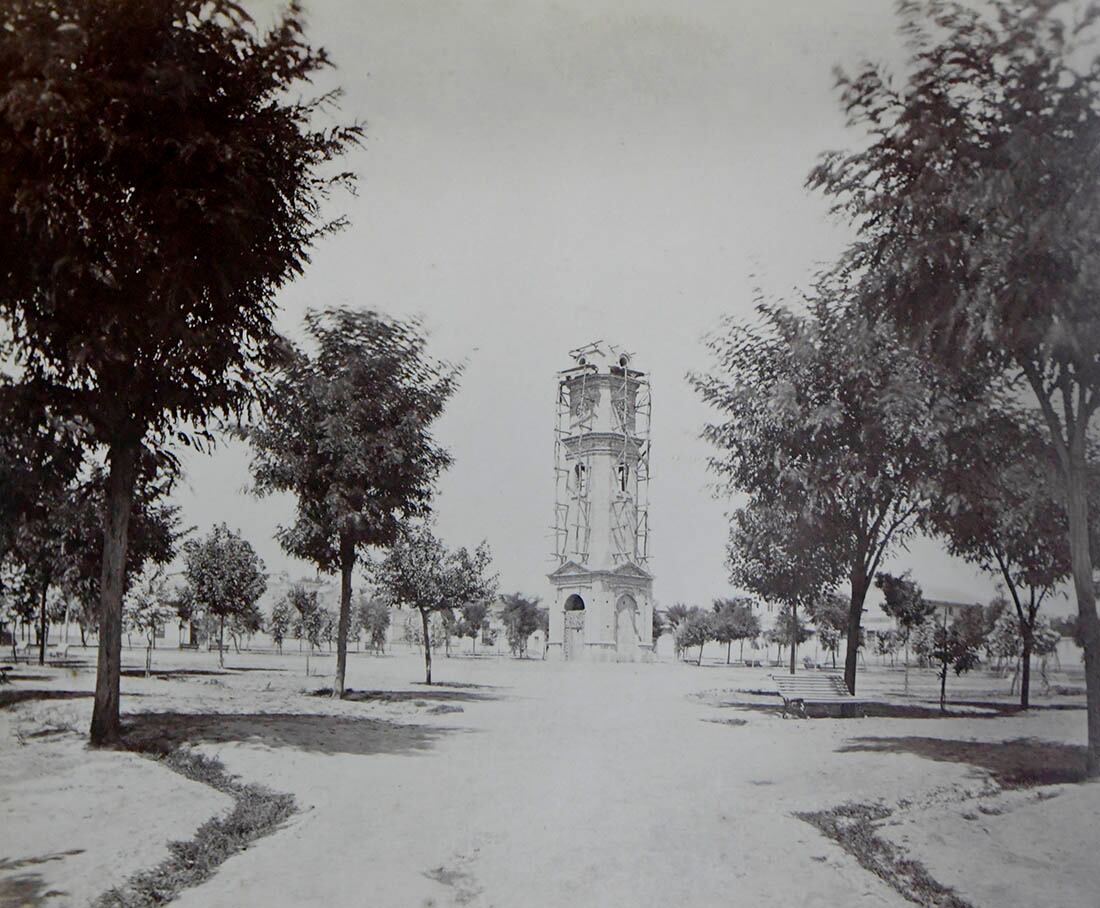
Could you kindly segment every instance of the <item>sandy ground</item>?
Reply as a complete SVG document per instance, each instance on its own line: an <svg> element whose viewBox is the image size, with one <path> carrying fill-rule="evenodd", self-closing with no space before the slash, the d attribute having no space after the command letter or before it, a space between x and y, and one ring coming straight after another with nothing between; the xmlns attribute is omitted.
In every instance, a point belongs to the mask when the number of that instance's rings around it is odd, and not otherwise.
<svg viewBox="0 0 1100 908"><path fill-rule="evenodd" d="M1096 908L1100 872L1093 858L1100 785L1058 785L1007 791L1022 772L1045 771L1044 782L1063 782L1080 756L1065 744L1084 740L1085 716L1078 697L1039 698L1040 710L1006 716L979 705L960 707L952 718L939 718L920 697L932 695L932 679L918 676L901 718L782 721L772 708L777 698L743 692L768 689L768 670L680 665L566 665L493 658L437 659L435 687L417 684L422 666L416 655L350 657L349 686L366 695L343 703L306 695L328 679L305 677L299 656L232 656L223 675L209 654L167 654L157 656L161 678L124 677L124 704L134 737L168 737L219 757L232 773L295 795L301 809L283 829L225 863L212 882L183 894L180 906L300 905L639 906L683 904L906 905L902 897L794 814L858 800L898 808L881 829L978 908L1029 908L1036 904ZM88 691L91 672L26 671L13 690L50 689L58 699L32 699L0 709L0 784L5 820L0 840L0 905L84 905L89 896L158 861L167 839L186 836L228 800L133 754L88 752L79 737L90 713ZM1006 696L1007 683L982 675L951 682L957 698ZM872 669L860 683L871 696L899 700L901 673ZM331 670L328 658L313 661L315 670Z"/></svg>

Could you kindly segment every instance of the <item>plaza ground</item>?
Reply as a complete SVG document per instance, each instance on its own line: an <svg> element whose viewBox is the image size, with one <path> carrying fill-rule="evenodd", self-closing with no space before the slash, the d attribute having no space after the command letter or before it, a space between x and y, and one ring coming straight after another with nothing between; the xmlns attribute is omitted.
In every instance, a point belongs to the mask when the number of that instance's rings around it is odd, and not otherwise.
<svg viewBox="0 0 1100 908"><path fill-rule="evenodd" d="M130 744L161 739L217 757L241 779L295 795L299 809L283 827L227 861L210 881L182 893L179 906L553 906L720 904L910 905L900 893L798 815L853 803L883 805L876 834L924 865L930 877L976 908L1095 907L1100 878L1096 856L1100 784L1078 783L1086 725L1082 695L1064 687L1025 714L992 706L1011 703L1007 681L982 673L948 681L957 704L949 718L938 717L932 676L915 672L910 697L902 696L902 672L872 667L861 676L861 690L879 703L862 719L783 720L765 669L683 665L557 664L497 657L436 659L433 687L422 685L422 662L416 652L379 657L352 653L347 681L358 694L342 702L314 695L331 680L332 657L313 658L311 678L300 655L231 654L223 671L212 653L157 652L154 678L141 677L142 652L127 652L122 702ZM169 840L189 838L205 820L229 808L230 798L135 753L87 750L84 743L95 673L90 668L52 669L18 666L13 684L0 690L0 905L80 906L166 857Z"/></svg>

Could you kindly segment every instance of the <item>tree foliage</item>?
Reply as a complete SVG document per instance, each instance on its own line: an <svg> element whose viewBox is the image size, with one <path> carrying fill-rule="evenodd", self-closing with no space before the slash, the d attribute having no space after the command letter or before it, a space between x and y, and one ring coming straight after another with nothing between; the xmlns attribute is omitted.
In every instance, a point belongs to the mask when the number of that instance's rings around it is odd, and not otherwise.
<svg viewBox="0 0 1100 908"><path fill-rule="evenodd" d="M805 607L844 580L851 588L845 679L854 693L860 620L871 579L889 549L915 530L941 453L942 434L958 417L953 390L886 325L869 320L855 309L845 280L822 281L801 316L781 307L760 306L757 326L731 321L708 344L718 367L713 375L692 377L698 393L725 418L706 427L703 434L719 451L710 465L728 491L749 494L749 506L736 514L731 537L732 582L769 600Z"/></svg>
<svg viewBox="0 0 1100 908"><path fill-rule="evenodd" d="M542 623L538 605L539 599L526 597L523 593L506 594L501 597L503 604L501 616L509 646L513 656L526 657L528 641L531 635L540 630Z"/></svg>
<svg viewBox="0 0 1100 908"><path fill-rule="evenodd" d="M451 551L425 525L407 526L380 562L372 565L372 574L378 598L389 606L415 608L419 611L422 623L426 683L431 684L431 662L432 642L429 622L432 615L449 612L467 602L491 599L496 590L496 576L489 574L491 555L487 544L483 542L472 552L463 547Z"/></svg>
<svg viewBox="0 0 1100 908"><path fill-rule="evenodd" d="M705 644L714 638L714 618L713 614L698 606L692 606L687 608L681 619L676 623L674 631L678 652L682 652L692 646L699 646L697 665L701 665L701 661Z"/></svg>
<svg viewBox="0 0 1100 908"><path fill-rule="evenodd" d="M215 526L203 539L189 540L183 545L184 565L184 580L188 595L196 610L208 618L217 620L219 629L219 664L224 665L224 632L226 620L235 618L245 623L256 610L256 604L266 589L266 575L263 563L249 543L223 523Z"/></svg>
<svg viewBox="0 0 1100 908"><path fill-rule="evenodd" d="M836 212L851 222L858 234L841 267L859 277L862 308L896 325L976 383L1012 393L1026 387L1045 428L1045 438L1060 474L1067 518L1067 539L1085 654L1088 709L1088 772L1100 776L1100 618L1097 614L1090 541L1089 438L1100 397L1100 179L1100 57L1095 50L1100 14L1093 3L1081 8L1060 0L994 0L974 7L947 0L906 0L899 8L912 55L906 78L895 81L884 67L871 64L840 76L841 101L850 125L864 130L868 139L857 151L826 154L808 181L834 199Z"/></svg>
<svg viewBox="0 0 1100 908"><path fill-rule="evenodd" d="M294 523L279 528L276 536L286 552L341 576L336 672L332 696L343 696L348 632L351 617L352 573L366 548L392 545L404 521L427 514L436 476L450 463L450 456L432 440L429 430L455 388L456 369L427 355L423 333L418 323L395 321L368 311L330 309L306 314L306 332L316 351L292 350L263 403L263 419L246 431L253 449L252 471L257 493L291 492L298 502Z"/></svg>
<svg viewBox="0 0 1100 908"><path fill-rule="evenodd" d="M109 472L101 590L100 651L91 732L93 744L114 743L118 737L120 635L130 506L137 462L144 451L155 450L161 467L171 466L170 441L210 439L210 418L246 406L254 382L265 370L276 335L272 322L277 291L304 269L312 242L337 225L321 218L321 203L330 188L349 179L328 165L360 134L357 126L318 127L312 119L333 98L302 99L299 87L329 61L305 42L301 9L293 4L270 30L260 33L240 6L227 0L31 0L0 5L0 316L6 323L23 385L88 423L95 444L104 449Z"/></svg>

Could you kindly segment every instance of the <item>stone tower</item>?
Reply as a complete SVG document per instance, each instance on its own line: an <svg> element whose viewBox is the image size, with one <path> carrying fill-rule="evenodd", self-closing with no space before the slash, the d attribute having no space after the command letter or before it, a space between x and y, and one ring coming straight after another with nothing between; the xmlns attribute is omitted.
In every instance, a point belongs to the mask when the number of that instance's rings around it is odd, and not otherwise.
<svg viewBox="0 0 1100 908"><path fill-rule="evenodd" d="M548 657L567 660L632 661L652 657L652 575L647 571L649 534L648 514L650 395L648 376L633 367L631 355L600 341L571 352L574 364L558 374L558 406L555 445L556 498L555 505L555 555L558 567L548 576L555 588L555 599L550 611Z"/></svg>

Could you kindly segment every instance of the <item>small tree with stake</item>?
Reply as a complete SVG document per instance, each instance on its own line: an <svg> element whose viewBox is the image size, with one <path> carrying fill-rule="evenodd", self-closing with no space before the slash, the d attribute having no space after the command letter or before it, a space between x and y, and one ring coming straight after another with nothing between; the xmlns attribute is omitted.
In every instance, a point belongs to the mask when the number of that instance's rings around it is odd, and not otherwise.
<svg viewBox="0 0 1100 908"><path fill-rule="evenodd" d="M175 606L168 600L167 588L163 575L163 569L157 567L138 580L128 592L125 602L124 615L126 626L142 635L145 639L145 676L149 677L151 673L152 657L156 635L176 614Z"/></svg>
<svg viewBox="0 0 1100 908"><path fill-rule="evenodd" d="M949 626L944 624L926 625L925 630L916 637L914 647L918 654L938 665L937 672L940 682L940 695L939 702L941 711L946 712L946 681L949 670L953 669L956 675L960 675L980 665L979 642L956 622Z"/></svg>
<svg viewBox="0 0 1100 908"><path fill-rule="evenodd" d="M465 548L450 550L425 526L409 526L401 534L382 560L371 567L379 598L391 606L416 608L421 618L426 684L432 684L432 636L430 620L433 615L452 610L465 602L491 599L495 593L496 577L488 575L491 556L487 544L482 542L472 553Z"/></svg>
<svg viewBox="0 0 1100 908"><path fill-rule="evenodd" d="M202 540L191 540L184 544L184 578L189 596L199 610L218 621L219 665L224 665L224 634L226 618L251 612L266 589L266 577L263 563L249 543L223 523L218 525Z"/></svg>
<svg viewBox="0 0 1100 908"><path fill-rule="evenodd" d="M323 572L339 572L341 583L333 697L343 696L351 608L353 571L366 547L392 545L403 521L426 514L436 477L451 462L448 454L433 442L429 430L455 388L456 369L429 357L420 325L387 319L372 312L334 309L306 314L306 329L317 352L293 351L265 400L263 420L247 431L254 453L252 467L257 493L290 492L298 499L296 521L278 531L279 544L290 554L313 563Z"/></svg>

